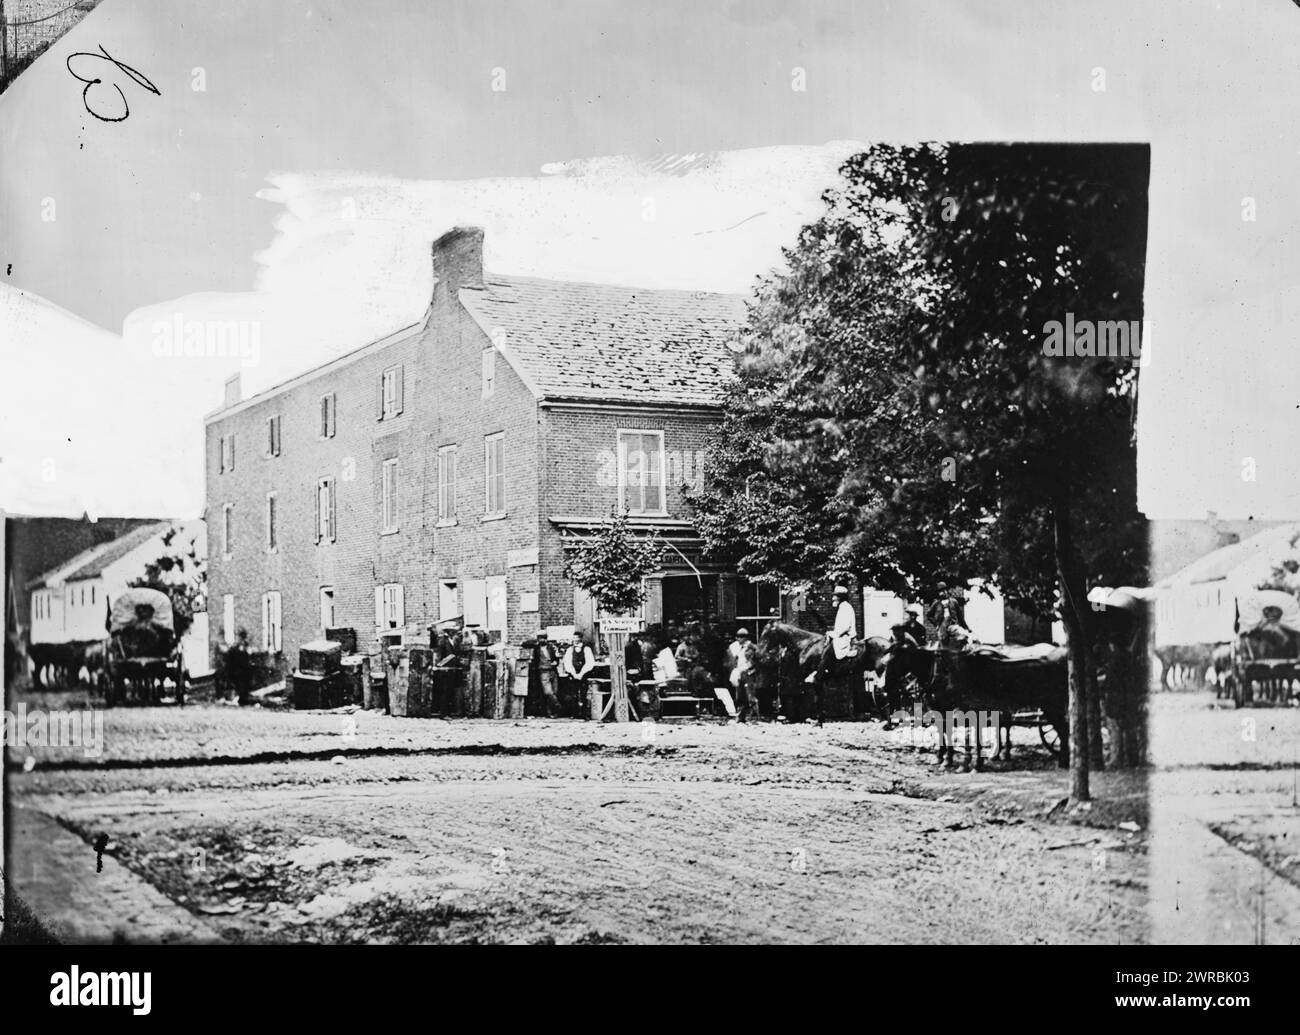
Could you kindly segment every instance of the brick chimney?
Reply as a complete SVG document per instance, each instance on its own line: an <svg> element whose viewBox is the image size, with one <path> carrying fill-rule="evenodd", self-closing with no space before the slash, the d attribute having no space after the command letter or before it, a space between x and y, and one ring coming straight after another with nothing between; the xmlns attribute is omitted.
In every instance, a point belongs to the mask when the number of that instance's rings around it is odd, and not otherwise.
<svg viewBox="0 0 1300 1035"><path fill-rule="evenodd" d="M456 227L443 234L432 243L433 270L435 278L434 301L448 301L462 288L484 288L482 250L484 230L478 227Z"/></svg>

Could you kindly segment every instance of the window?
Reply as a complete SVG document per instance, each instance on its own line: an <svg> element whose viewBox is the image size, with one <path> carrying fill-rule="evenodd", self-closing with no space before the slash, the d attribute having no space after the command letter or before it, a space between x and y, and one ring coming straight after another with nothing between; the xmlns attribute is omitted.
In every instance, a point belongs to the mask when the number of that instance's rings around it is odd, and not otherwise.
<svg viewBox="0 0 1300 1035"><path fill-rule="evenodd" d="M379 396L379 420L395 417L403 412L403 367L399 365L384 370L380 377Z"/></svg>
<svg viewBox="0 0 1300 1035"><path fill-rule="evenodd" d="M276 493L272 492L267 495L266 502L266 547L268 551L274 552L278 547Z"/></svg>
<svg viewBox="0 0 1300 1035"><path fill-rule="evenodd" d="M376 588L376 624L382 629L398 629L404 626L404 601L403 586L399 584L384 584Z"/></svg>
<svg viewBox="0 0 1300 1035"><path fill-rule="evenodd" d="M475 625L486 629L488 612L487 603L487 584L485 579L466 579L464 586L463 615L466 626Z"/></svg>
<svg viewBox="0 0 1300 1035"><path fill-rule="evenodd" d="M495 346L483 349L481 361L482 375L482 398L486 399L491 397L494 393L495 382L496 352Z"/></svg>
<svg viewBox="0 0 1300 1035"><path fill-rule="evenodd" d="M222 549L223 557L227 559L232 556L233 546L233 505L228 503L223 505L222 524Z"/></svg>
<svg viewBox="0 0 1300 1035"><path fill-rule="evenodd" d="M485 514L489 516L503 515L505 511L504 486L504 433L497 433L485 437Z"/></svg>
<svg viewBox="0 0 1300 1035"><path fill-rule="evenodd" d="M233 432L229 434L220 436L219 443L220 454L219 459L219 472L224 473L234 470L235 437Z"/></svg>
<svg viewBox="0 0 1300 1035"><path fill-rule="evenodd" d="M322 630L326 631L336 626L335 593L334 588L330 586L325 586L320 588L320 617Z"/></svg>
<svg viewBox="0 0 1300 1035"><path fill-rule="evenodd" d="M765 623L781 620L781 594L778 587L770 584L754 582L744 578L738 578L736 586L736 615L737 621L747 626L754 635L760 634Z"/></svg>
<svg viewBox="0 0 1300 1035"><path fill-rule="evenodd" d="M651 431L619 430L618 435L618 475L620 504L628 514L664 514L666 509L664 489L663 431Z"/></svg>
<svg viewBox="0 0 1300 1035"><path fill-rule="evenodd" d="M335 483L332 477L318 479L316 499L316 543L326 540L333 542L336 538L336 502Z"/></svg>
<svg viewBox="0 0 1300 1035"><path fill-rule="evenodd" d="M506 577L501 575L478 579L467 579L464 585L464 617L466 625L476 625L486 630L499 630L505 639L507 610Z"/></svg>
<svg viewBox="0 0 1300 1035"><path fill-rule="evenodd" d="M331 438L335 436L336 393L330 393L322 397L320 401L320 425L319 434L321 438Z"/></svg>
<svg viewBox="0 0 1300 1035"><path fill-rule="evenodd" d="M443 621L460 615L460 610L457 599L457 582L453 580L439 580L439 621Z"/></svg>
<svg viewBox="0 0 1300 1035"><path fill-rule="evenodd" d="M280 431L281 427L281 419L278 414L267 418L267 433L266 456L275 457L280 455L281 449Z"/></svg>
<svg viewBox="0 0 1300 1035"><path fill-rule="evenodd" d="M392 533L398 531L397 486L398 460L394 458L382 462L382 484L381 488L382 502L381 529L382 533Z"/></svg>
<svg viewBox="0 0 1300 1035"><path fill-rule="evenodd" d="M226 593L223 597L223 640L229 646L235 642L235 631L234 596Z"/></svg>
<svg viewBox="0 0 1300 1035"><path fill-rule="evenodd" d="M270 652L280 652L282 643L281 634L281 594L277 591L269 591L263 595L262 610L263 635L262 640L263 650Z"/></svg>
<svg viewBox="0 0 1300 1035"><path fill-rule="evenodd" d="M456 507L457 447L453 445L441 447L438 451L438 524L455 524L457 519Z"/></svg>

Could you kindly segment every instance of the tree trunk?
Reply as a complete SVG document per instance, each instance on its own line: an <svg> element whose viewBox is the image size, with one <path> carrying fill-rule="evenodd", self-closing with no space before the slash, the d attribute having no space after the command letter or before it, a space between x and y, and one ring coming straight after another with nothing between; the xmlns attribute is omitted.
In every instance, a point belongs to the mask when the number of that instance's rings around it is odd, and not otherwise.
<svg viewBox="0 0 1300 1035"><path fill-rule="evenodd" d="M1086 622L1086 588L1073 540L1069 494L1061 490L1053 503L1054 550L1061 595L1062 620L1067 633L1069 698L1068 705L1070 784L1070 799L1076 803L1090 800L1089 777L1090 750L1088 732L1088 661L1090 654Z"/></svg>

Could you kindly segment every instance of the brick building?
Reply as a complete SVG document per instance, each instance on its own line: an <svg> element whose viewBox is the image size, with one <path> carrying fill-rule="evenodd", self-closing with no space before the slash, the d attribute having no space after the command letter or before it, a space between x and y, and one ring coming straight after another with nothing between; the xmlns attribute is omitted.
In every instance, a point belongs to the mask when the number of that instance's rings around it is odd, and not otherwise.
<svg viewBox="0 0 1300 1035"><path fill-rule="evenodd" d="M575 624L591 633L598 619L589 600L562 576L563 553L621 503L636 526L657 530L670 544L662 570L649 579L644 619L650 623L703 612L716 617L760 617L777 604L740 578L705 564L682 492L702 477L703 454L720 416L718 397L732 366L731 346L745 312L739 296L632 288L484 274L481 229L458 227L433 243L435 287L422 321L244 401L233 382L223 407L206 418L206 474L211 626L214 644L229 640L240 626L291 670L299 646L331 625L355 628L362 644L385 634L423 641L432 622L459 615L517 642L543 627Z"/></svg>

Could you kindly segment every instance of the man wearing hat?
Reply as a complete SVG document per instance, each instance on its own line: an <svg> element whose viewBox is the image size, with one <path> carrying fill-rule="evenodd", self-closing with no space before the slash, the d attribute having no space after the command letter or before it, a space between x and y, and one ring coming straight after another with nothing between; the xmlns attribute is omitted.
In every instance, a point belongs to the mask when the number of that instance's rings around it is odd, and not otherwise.
<svg viewBox="0 0 1300 1035"><path fill-rule="evenodd" d="M850 600L850 592L846 585L839 584L834 587L834 596L837 603L835 618L831 634L832 645L835 661L842 662L855 654L854 643L857 633L856 616Z"/></svg>
<svg viewBox="0 0 1300 1035"><path fill-rule="evenodd" d="M724 666L728 674L728 681L736 693L739 720L743 721L751 712L759 714L754 685L755 665L757 649L747 628L742 626L736 631L734 640L727 649L724 659Z"/></svg>
<svg viewBox="0 0 1300 1035"><path fill-rule="evenodd" d="M903 625L904 631L919 645L924 645L927 641L927 632L922 620L923 609L921 605L915 603L908 606L906 613L906 619Z"/></svg>

